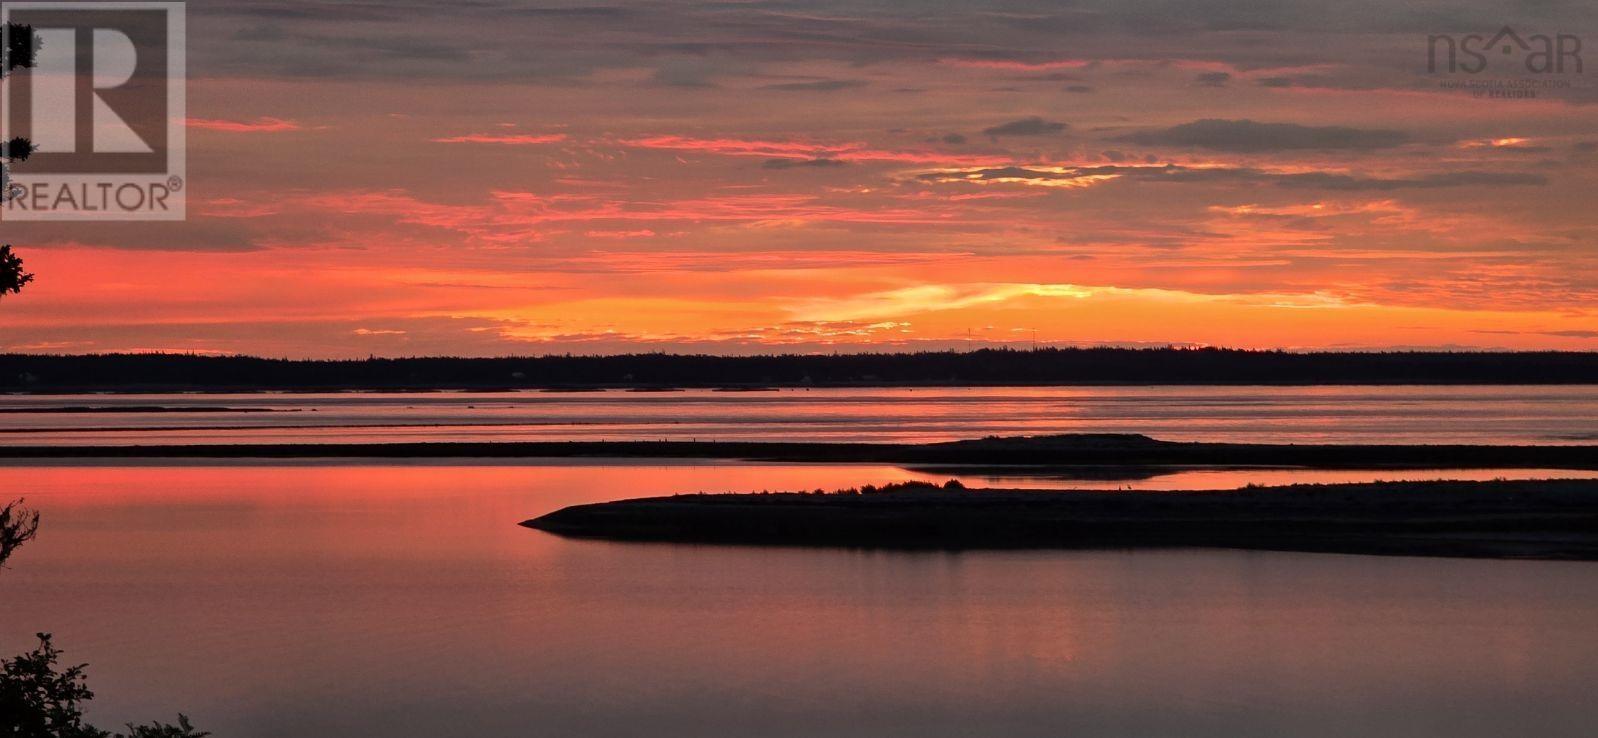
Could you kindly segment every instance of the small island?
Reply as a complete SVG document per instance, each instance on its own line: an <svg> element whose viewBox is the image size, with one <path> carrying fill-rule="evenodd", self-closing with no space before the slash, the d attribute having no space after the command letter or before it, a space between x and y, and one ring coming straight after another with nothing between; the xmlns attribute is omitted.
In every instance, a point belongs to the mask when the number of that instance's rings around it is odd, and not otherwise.
<svg viewBox="0 0 1598 738"><path fill-rule="evenodd" d="M690 494L574 506L523 522L524 526L567 537L622 541L944 550L1034 548L1097 549L1170 548L1219 548L1368 554L1547 559L1598 560L1598 479L1468 482L1451 481L1280 486L1192 492L1047 491L966 488L954 482L941 486L913 483L828 492Z"/></svg>

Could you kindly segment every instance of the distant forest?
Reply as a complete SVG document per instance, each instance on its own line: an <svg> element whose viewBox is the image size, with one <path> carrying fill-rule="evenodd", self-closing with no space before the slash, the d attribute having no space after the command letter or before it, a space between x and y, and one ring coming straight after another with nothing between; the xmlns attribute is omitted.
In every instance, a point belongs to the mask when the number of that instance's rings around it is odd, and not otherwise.
<svg viewBox="0 0 1598 738"><path fill-rule="evenodd" d="M707 388L745 389L772 387L1132 384L1558 384L1598 383L1598 353L1552 352L1345 352L1303 353L1217 349L1048 348L1036 350L987 349L970 352L949 352L731 356L651 354L485 358L416 358L349 360L285 360L237 356L222 357L172 354L0 355L0 391L307 390L371 389L378 390L474 389Z"/></svg>

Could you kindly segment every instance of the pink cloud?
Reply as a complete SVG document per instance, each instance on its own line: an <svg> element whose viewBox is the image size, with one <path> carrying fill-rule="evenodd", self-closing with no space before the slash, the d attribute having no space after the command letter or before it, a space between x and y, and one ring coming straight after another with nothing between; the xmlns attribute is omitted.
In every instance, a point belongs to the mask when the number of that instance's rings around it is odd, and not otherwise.
<svg viewBox="0 0 1598 738"><path fill-rule="evenodd" d="M511 145L534 145L560 142L566 140L567 136L563 134L500 134L474 133L459 136L436 138L430 140L436 143L469 143Z"/></svg>
<svg viewBox="0 0 1598 738"><path fill-rule="evenodd" d="M728 138L700 138L670 135L659 135L619 141L622 145L639 148L682 150L724 155L745 155L799 159L836 157L846 152L859 150L865 147L864 143L825 144L800 141L754 140Z"/></svg>
<svg viewBox="0 0 1598 738"><path fill-rule="evenodd" d="M820 269L911 264L917 264L968 256L968 252L891 252L828 249L824 250L777 250L754 253L744 252L680 251L596 251L564 259L567 263L609 271L638 272L661 271L720 271Z"/></svg>
<svg viewBox="0 0 1598 738"><path fill-rule="evenodd" d="M943 163L983 166L1011 163L1012 157L996 155L960 154L931 150L890 150L873 148L862 142L828 143L782 140L757 140L730 138L700 138L672 135L659 135L617 141L621 145L635 148L686 151L717 155L796 159L834 159L842 161L883 161L918 164Z"/></svg>
<svg viewBox="0 0 1598 738"><path fill-rule="evenodd" d="M961 213L946 206L884 207L875 204L832 202L807 194L752 194L661 200L635 200L584 195L554 195L517 191L494 191L484 203L441 203L422 200L403 190L303 193L277 198L271 203L283 212L303 208L353 215L382 216L401 223L456 231L485 243L500 244L539 241L565 225L582 224L584 232L623 234L628 238L644 238L643 230L659 232L657 224L678 222L767 224L852 223L869 224L912 223L948 225L957 222ZM219 209L239 206L221 203Z"/></svg>
<svg viewBox="0 0 1598 738"><path fill-rule="evenodd" d="M585 235L590 238L619 239L652 238L657 235L654 231L647 229L639 230L591 230L586 232Z"/></svg>
<svg viewBox="0 0 1598 738"><path fill-rule="evenodd" d="M275 133L302 130L302 126L295 121L269 117L261 117L252 122L217 119L189 118L186 123L189 128L232 133Z"/></svg>

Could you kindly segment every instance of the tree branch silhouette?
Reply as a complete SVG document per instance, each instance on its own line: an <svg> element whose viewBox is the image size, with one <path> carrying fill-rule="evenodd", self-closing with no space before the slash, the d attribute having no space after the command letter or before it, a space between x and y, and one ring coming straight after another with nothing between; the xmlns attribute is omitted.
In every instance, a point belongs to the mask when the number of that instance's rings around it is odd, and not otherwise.
<svg viewBox="0 0 1598 738"><path fill-rule="evenodd" d="M38 529L39 514L22 506L23 499L18 499L0 508L0 567L4 566L5 562L18 547L35 537Z"/></svg>

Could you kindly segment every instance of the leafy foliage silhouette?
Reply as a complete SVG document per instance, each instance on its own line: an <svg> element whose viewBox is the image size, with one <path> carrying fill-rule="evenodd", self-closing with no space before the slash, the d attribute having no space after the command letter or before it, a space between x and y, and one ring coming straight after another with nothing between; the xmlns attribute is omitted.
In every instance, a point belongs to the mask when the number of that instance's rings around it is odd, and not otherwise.
<svg viewBox="0 0 1598 738"><path fill-rule="evenodd" d="M37 151L36 146L28 139L20 137L14 137L0 144L0 158L16 161L24 161Z"/></svg>
<svg viewBox="0 0 1598 738"><path fill-rule="evenodd" d="M87 686L84 663L59 669L57 665L61 652L54 645L50 633L36 633L39 643L35 649L10 659L0 659L0 736L22 738L204 738L211 733L194 730L186 715L180 714L176 725L156 722L146 725L127 724L127 733L114 733L97 728L84 721L83 707L95 695ZM39 514L21 506L22 500L16 500L0 508L0 565L20 546L33 538L38 530Z"/></svg>
<svg viewBox="0 0 1598 738"><path fill-rule="evenodd" d="M18 69L33 67L42 42L32 26L7 22L0 30L5 42L0 49L0 77L8 77ZM11 245L0 246L0 296L17 293L33 279L33 275L23 271L21 259L14 254ZM0 143L0 159L5 159L3 166L9 168L10 162L26 160L36 150L34 144L26 138L16 137ZM3 187L10 189L9 176L3 178Z"/></svg>
<svg viewBox="0 0 1598 738"><path fill-rule="evenodd" d="M34 738L203 738L210 733L194 730L186 717L180 714L176 725L153 723L149 725L127 725L128 733L114 733L96 728L83 720L83 705L95 696L86 684L85 665L76 665L56 670L61 651L53 646L51 633L38 633L39 644L37 648L12 659L0 660L0 735Z"/></svg>
<svg viewBox="0 0 1598 738"><path fill-rule="evenodd" d="M60 652L52 645L50 634L39 633L39 648L8 660L0 660L0 734L24 736L48 736L64 738L92 738L107 735L83 723L82 705L94 696L86 685L82 666L69 667L58 672L54 668Z"/></svg>
<svg viewBox="0 0 1598 738"><path fill-rule="evenodd" d="M4 48L0 50L0 77L8 76L17 69L34 67L37 53L43 42L30 25L6 23L3 29L5 41Z"/></svg>
<svg viewBox="0 0 1598 738"><path fill-rule="evenodd" d="M24 271L22 260L15 255L10 244L0 245L0 296L17 293L27 284L33 280L33 275Z"/></svg>

